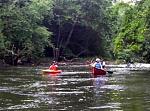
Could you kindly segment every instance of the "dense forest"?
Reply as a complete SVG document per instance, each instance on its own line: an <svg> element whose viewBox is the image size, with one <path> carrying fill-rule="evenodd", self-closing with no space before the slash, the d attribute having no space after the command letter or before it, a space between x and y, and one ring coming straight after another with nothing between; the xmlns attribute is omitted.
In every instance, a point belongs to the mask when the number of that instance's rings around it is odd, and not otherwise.
<svg viewBox="0 0 150 111"><path fill-rule="evenodd" d="M142 62L150 62L150 0L142 0L133 4L130 4L122 2L112 2L112 0L0 0L0 60L4 63L16 65L20 62L34 62L40 58L49 57L53 57L57 60L64 58L71 58L90 57L97 56L111 59Z"/></svg>

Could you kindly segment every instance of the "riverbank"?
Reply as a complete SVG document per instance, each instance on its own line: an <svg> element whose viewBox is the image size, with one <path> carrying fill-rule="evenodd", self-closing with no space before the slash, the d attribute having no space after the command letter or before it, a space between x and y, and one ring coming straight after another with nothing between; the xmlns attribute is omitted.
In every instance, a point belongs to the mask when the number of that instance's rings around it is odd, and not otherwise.
<svg viewBox="0 0 150 111"><path fill-rule="evenodd" d="M106 67L112 69L112 71L145 71L143 70L148 71L150 71L150 64L142 63L136 63L132 64L129 64L131 65L125 64L121 64L115 65L111 64L113 65L106 65Z"/></svg>
<svg viewBox="0 0 150 111"><path fill-rule="evenodd" d="M111 62L108 61L106 62L110 64L106 64L106 68L112 70L110 71L115 71L113 72L118 71L139 71L142 70L140 71L145 70L150 71L150 64L145 63L141 63L127 64L122 63L118 64L116 64L112 62ZM60 67L68 66L69 67L77 67L77 66L81 68L84 67L82 68L86 67L90 67L90 66L88 63L84 62L70 62L72 63L65 62L62 62L58 63Z"/></svg>
<svg viewBox="0 0 150 111"><path fill-rule="evenodd" d="M118 63L115 61L106 61L106 68L112 69L115 70L123 70L121 69L128 70L150 70L150 64L144 63L138 63L130 64L126 64L122 62ZM58 65L61 67L65 66L72 67L75 65L81 67L89 67L89 66L93 60L92 58L77 58L72 61L62 61L58 62ZM19 64L16 66L20 66L35 67L41 66L44 67L49 67L51 64L53 60L52 58L43 58L39 60L37 61L39 62L33 63ZM0 63L0 67L11 67L11 65L5 64L1 61Z"/></svg>

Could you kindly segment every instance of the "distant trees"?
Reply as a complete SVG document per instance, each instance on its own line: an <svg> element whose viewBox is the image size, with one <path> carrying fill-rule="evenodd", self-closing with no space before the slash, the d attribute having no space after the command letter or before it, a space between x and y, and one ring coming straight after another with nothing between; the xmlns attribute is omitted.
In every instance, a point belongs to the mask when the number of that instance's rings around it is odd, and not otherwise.
<svg viewBox="0 0 150 111"><path fill-rule="evenodd" d="M117 57L119 59L124 59L128 61L131 59L134 60L143 61L141 60L149 61L149 36L149 20L150 14L149 9L150 11L150 4L149 6L150 0L144 0L135 5L136 6L131 6L127 4L123 3L120 3L114 6L112 9L114 15L112 16L116 19L112 21L116 24L115 32L116 30L116 34L114 34L114 51L115 57Z"/></svg>
<svg viewBox="0 0 150 111"><path fill-rule="evenodd" d="M54 19L55 20L51 21L57 25L57 30L54 36L55 36L56 39L54 43L55 43L55 48L56 48L61 52L58 52L65 55L68 54L78 56L79 56L86 53L88 54L93 52L92 51L96 49L97 54L104 54L101 52L105 52L103 48L104 44L102 43L105 42L107 40L106 36L109 31L108 25L107 22L106 12L105 12L107 7L110 6L110 2L106 0L60 0L54 0L54 6L53 11ZM91 50L89 50L90 48L88 47L91 47L89 42L90 42L91 39L85 37L84 39L79 37L83 37L82 34L86 34L83 32L79 34L81 35L74 34L76 29L74 28L79 28L79 26L87 28L91 28L96 34L95 35L97 36L91 36L92 38L99 37L98 41L94 40L93 44L99 44L99 47L98 45ZM79 44L76 40L76 42L73 42L73 37L76 38L76 35L81 41L85 41L84 43L80 42ZM74 54L73 50L76 46L80 48L77 48L82 50L77 50ZM74 46L71 45L74 44ZM72 46L73 49L71 49ZM86 32L89 33L91 32Z"/></svg>
<svg viewBox="0 0 150 111"><path fill-rule="evenodd" d="M117 59L123 59L128 60L132 59L137 60L142 60L150 62L150 18L150 0L143 0L138 2L134 5L130 5L125 3L118 3L114 5L111 2L111 0L1 0L0 5L1 10L0 11L0 59L2 59L6 62L13 65L17 64L18 60L22 60L30 62L35 59L44 56L45 49L53 48L53 51L47 53L53 53L57 60L61 56L72 56L76 57L83 56L102 56L113 57Z"/></svg>
<svg viewBox="0 0 150 111"><path fill-rule="evenodd" d="M18 59L29 59L39 57L41 57L45 48L45 46L54 48L54 56L57 56L57 58L61 55L65 56L67 55L71 56L72 55L77 57L81 55L92 54L90 55L97 54L104 54L104 44L102 43L106 41L106 36L109 30L107 23L107 19L105 11L108 6L110 6L110 2L106 0L48 0L2 0L1 5L0 23L1 27L0 32L0 42L1 46L0 51L0 58L3 59L11 64L17 64ZM78 33L78 36L74 30L79 28L84 28L85 32ZM55 28L54 25L51 24L55 24ZM80 43L77 41L81 41Z"/></svg>
<svg viewBox="0 0 150 111"><path fill-rule="evenodd" d="M0 46L1 44L0 51L0 57L1 59L5 59L6 62L13 65L17 64L18 59L29 59L37 57L40 57L45 47L45 45L48 45L49 41L49 37L51 36L51 32L48 31L47 28L42 25L42 20L44 19L44 15L49 11L51 11L52 6L53 2L48 0L40 1L42 0L31 0L33 1L25 0L26 1L18 0L11 0L6 2L6 0L2 0L1 4L0 21Z"/></svg>

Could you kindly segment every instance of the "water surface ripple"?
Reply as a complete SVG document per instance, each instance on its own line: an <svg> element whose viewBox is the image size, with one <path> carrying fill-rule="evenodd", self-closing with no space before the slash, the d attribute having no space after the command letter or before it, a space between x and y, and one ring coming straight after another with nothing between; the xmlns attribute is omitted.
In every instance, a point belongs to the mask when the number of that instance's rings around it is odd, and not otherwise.
<svg viewBox="0 0 150 111"><path fill-rule="evenodd" d="M88 69L83 67L78 70L78 68L74 66L70 70L66 70L62 74L53 76L55 75L37 73L37 68L23 67L16 67L6 68L0 69L0 110L3 111L28 111L26 110L33 111L56 111L60 110L71 111L113 111L150 111L150 86L149 88L150 82L150 73L147 71L129 72L129 71L121 73L119 72L115 72L111 75L101 77L93 78L90 73Z"/></svg>

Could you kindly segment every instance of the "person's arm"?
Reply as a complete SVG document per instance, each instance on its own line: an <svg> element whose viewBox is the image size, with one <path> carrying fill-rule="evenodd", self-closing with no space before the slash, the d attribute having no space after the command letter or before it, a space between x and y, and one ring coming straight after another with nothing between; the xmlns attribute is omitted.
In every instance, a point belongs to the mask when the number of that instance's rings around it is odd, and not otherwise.
<svg viewBox="0 0 150 111"><path fill-rule="evenodd" d="M101 62L100 65L101 69L103 69L103 64Z"/></svg>
<svg viewBox="0 0 150 111"><path fill-rule="evenodd" d="M105 66L105 62L104 60L102 65Z"/></svg>
<svg viewBox="0 0 150 111"><path fill-rule="evenodd" d="M56 69L58 68L58 65L55 65Z"/></svg>
<svg viewBox="0 0 150 111"><path fill-rule="evenodd" d="M95 67L95 64L97 63L91 63L90 65L91 67Z"/></svg>

